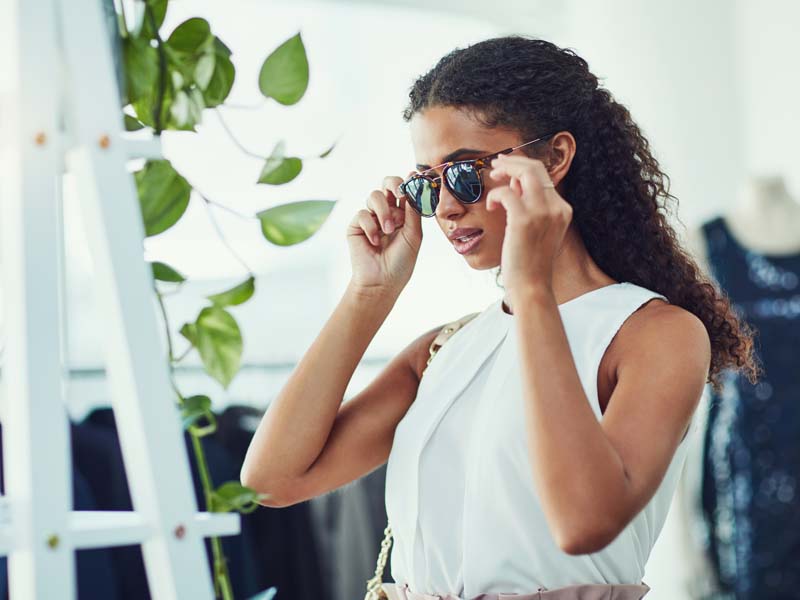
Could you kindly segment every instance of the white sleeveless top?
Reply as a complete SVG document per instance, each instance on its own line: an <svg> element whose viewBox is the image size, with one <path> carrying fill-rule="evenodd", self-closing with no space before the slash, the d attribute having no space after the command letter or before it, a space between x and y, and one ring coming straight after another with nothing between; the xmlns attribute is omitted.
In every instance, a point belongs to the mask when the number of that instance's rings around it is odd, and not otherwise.
<svg viewBox="0 0 800 600"><path fill-rule="evenodd" d="M411 592L455 595L468 599L483 593L521 594L582 583L641 583L647 558L663 525L692 435L685 436L653 498L611 544L597 553L575 556L563 552L552 538L533 483L528 451L515 317L502 310L502 298L490 305L448 339L424 372L415 400L396 428L386 472L386 507L394 538L391 556L391 574L396 584L407 584ZM624 321L650 298L667 299L662 295L627 281L589 291L558 306L583 389L598 420L602 418L597 395L597 373L605 350Z"/></svg>

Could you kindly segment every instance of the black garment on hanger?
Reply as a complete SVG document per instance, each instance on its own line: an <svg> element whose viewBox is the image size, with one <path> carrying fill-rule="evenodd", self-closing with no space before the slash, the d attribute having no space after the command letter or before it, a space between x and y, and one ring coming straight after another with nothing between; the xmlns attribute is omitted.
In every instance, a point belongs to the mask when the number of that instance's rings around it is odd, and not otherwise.
<svg viewBox="0 0 800 600"><path fill-rule="evenodd" d="M77 600L118 600L118 596L114 577L113 564L110 549L105 548L77 550L75 554ZM72 504L72 510L80 511L89 510L99 510L87 480L73 463L72 476L73 491ZM0 560L0 599L5 600L9 597L7 563L7 557L3 556ZM3 453L2 438L2 426L0 426L0 494L4 494L4 484L2 466Z"/></svg>
<svg viewBox="0 0 800 600"><path fill-rule="evenodd" d="M112 408L95 409L82 423L73 426L73 460L76 465L82 465L88 473L88 481L99 501L99 510L132 510L132 503ZM257 586L254 559L252 555L252 533L243 526L240 535L221 537L221 543L226 559L232 587L236 598L247 598L261 591ZM142 552L139 545L111 548L120 600L149 600L150 596ZM221 445L213 439L213 435L202 440L208 468L215 486L230 480L238 480L238 468ZM189 435L185 432L184 439L190 464L198 510L205 510L205 502ZM210 540L206 539L205 544L209 565L213 565Z"/></svg>
<svg viewBox="0 0 800 600"><path fill-rule="evenodd" d="M709 533L709 549L721 587L739 599L765 600L800 597L800 361L800 253L788 255L763 255L744 247L734 238L722 217L717 217L701 226L707 245L708 261L712 274L730 298L736 311L756 330L755 347L765 371L761 381L754 386L741 376L728 377L722 394L712 393L704 446L703 485L703 510Z"/></svg>
<svg viewBox="0 0 800 600"><path fill-rule="evenodd" d="M257 563L259 589L266 589L273 586L277 587L276 598L290 598L294 600L325 600L329 598L326 584L321 577L318 554L313 534L308 505L308 501L281 508L260 507L250 514L242 515L242 526L252 530L254 534L254 553ZM243 464L246 452L263 411L245 406L230 406L217 417L217 431L214 436L230 453L239 468Z"/></svg>

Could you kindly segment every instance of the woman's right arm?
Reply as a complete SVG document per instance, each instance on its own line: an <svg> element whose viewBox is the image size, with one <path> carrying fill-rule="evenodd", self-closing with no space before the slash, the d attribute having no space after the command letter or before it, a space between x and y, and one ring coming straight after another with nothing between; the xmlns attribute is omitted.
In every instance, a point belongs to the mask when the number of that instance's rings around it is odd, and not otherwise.
<svg viewBox="0 0 800 600"><path fill-rule="evenodd" d="M439 328L425 332L394 357L370 385L346 403L342 403L347 386L367 347L390 312L412 272L421 241L420 217L392 193L401 179L385 178L383 190L375 190L368 201L369 210L360 210L348 228L353 277L338 305L263 416L248 449L240 474L243 485L270 496L260 502L265 506L283 507L326 493L368 473L387 460L396 426L415 398L428 347ZM377 224L391 219L397 227L385 229Z"/></svg>

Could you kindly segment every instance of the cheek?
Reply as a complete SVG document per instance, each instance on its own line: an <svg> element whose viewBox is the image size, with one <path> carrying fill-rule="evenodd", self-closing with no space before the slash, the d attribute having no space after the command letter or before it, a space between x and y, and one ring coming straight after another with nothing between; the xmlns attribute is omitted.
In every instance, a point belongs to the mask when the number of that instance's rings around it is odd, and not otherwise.
<svg viewBox="0 0 800 600"><path fill-rule="evenodd" d="M504 235L506 224L506 215L505 210L499 207L494 210L487 213L487 228L495 235L500 238Z"/></svg>
<svg viewBox="0 0 800 600"><path fill-rule="evenodd" d="M486 204L486 199L484 198L481 208L482 210L482 219L485 224L484 230L494 233L503 233L506 225L506 212L502 205L494 205L493 210L489 211Z"/></svg>

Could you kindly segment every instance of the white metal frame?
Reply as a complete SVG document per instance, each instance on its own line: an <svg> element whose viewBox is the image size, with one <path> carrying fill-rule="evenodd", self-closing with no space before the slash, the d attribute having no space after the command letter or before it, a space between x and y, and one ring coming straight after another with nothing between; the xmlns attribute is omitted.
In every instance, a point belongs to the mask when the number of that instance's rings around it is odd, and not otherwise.
<svg viewBox="0 0 800 600"><path fill-rule="evenodd" d="M198 514L180 421L168 377L168 367L153 303L152 276L143 258L144 233L134 181L124 166L130 158L160 155L159 144L125 141L110 44L99 0L4 0L0 14L8 27L6 58L14 85L0 115L0 226L5 342L3 373L3 445L6 494L0 504L0 554L8 554L11 600L75 599L74 550L141 543L151 594L156 600L212 600L213 588L202 537L239 533L239 514ZM105 322L108 383L135 512L71 512L72 484L61 337L62 263L60 204L61 174L65 164L79 182L80 200L95 268L95 286Z"/></svg>

